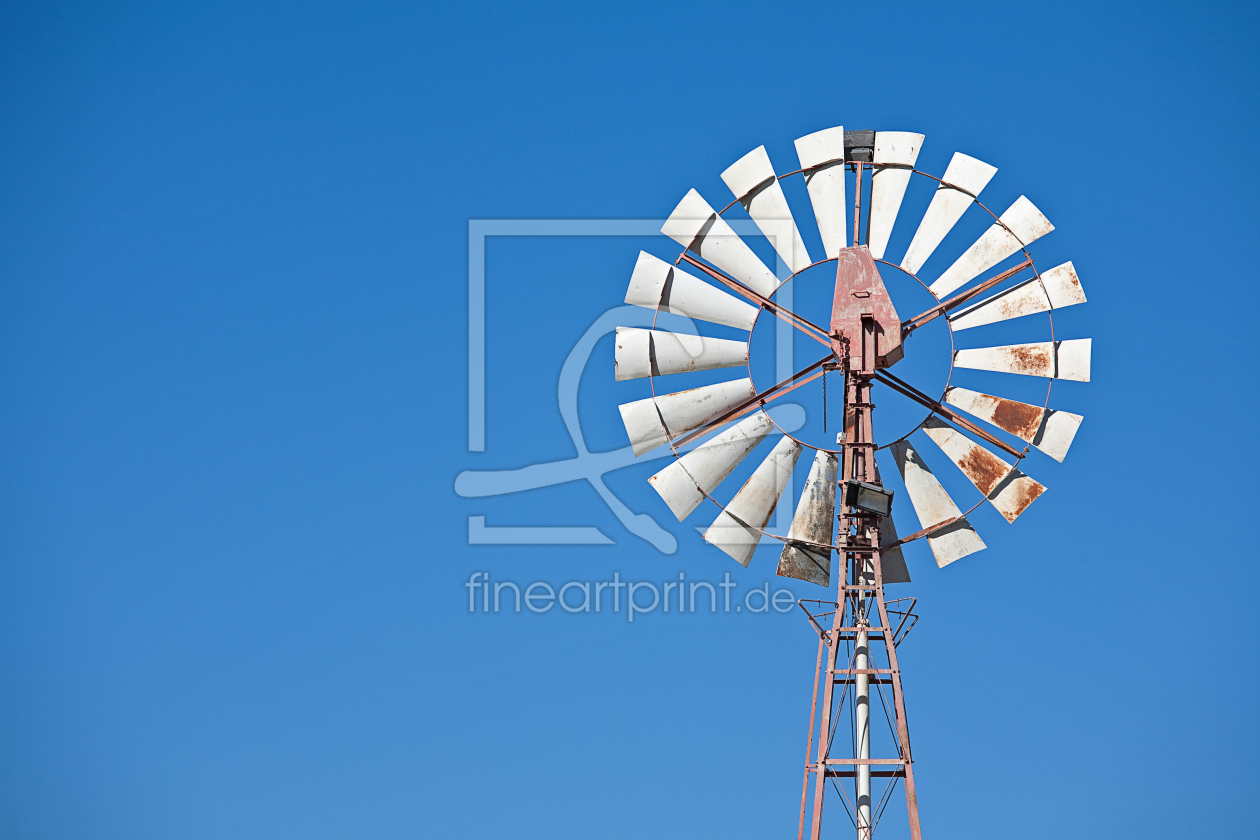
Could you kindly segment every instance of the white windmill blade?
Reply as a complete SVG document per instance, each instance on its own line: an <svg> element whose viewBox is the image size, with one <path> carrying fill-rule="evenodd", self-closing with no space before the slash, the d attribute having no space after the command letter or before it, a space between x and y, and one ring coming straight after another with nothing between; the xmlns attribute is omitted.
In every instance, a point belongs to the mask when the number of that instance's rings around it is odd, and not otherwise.
<svg viewBox="0 0 1260 840"><path fill-rule="evenodd" d="M722 173L721 177L793 273L800 271L810 265L812 261L798 229L783 191L764 145L747 154Z"/></svg>
<svg viewBox="0 0 1260 840"><path fill-rule="evenodd" d="M757 412L691 451L651 477L648 481L679 520L684 520L721 482L775 427L763 410Z"/></svg>
<svg viewBox="0 0 1260 840"><path fill-rule="evenodd" d="M629 304L745 330L751 330L759 309L681 270L668 262L641 251L635 266L625 300Z"/></svg>
<svg viewBox="0 0 1260 840"><path fill-rule="evenodd" d="M893 545L899 540L892 514L879 518L879 545L884 549L881 554L882 577L883 583L907 583L911 581L902 550L899 545ZM879 469L878 464L874 464L875 481L882 486L882 480Z"/></svg>
<svg viewBox="0 0 1260 840"><path fill-rule="evenodd" d="M832 544L836 524L834 512L838 462L838 455L819 450L816 455L796 510L776 572L780 576L789 577L825 586L830 584L831 551L791 542L797 540L828 545Z"/></svg>
<svg viewBox="0 0 1260 840"><path fill-rule="evenodd" d="M927 528L951 519L957 520L926 537L938 566L941 567L987 547L965 518L961 518L961 511L907 440L901 440L890 447L914 509L922 527Z"/></svg>
<svg viewBox="0 0 1260 840"><path fill-rule="evenodd" d="M956 387L950 387L945 394L946 402L1027 442L1059 462L1063 461L1083 419L1080 415L1053 409L1045 410L1041 407Z"/></svg>
<svg viewBox="0 0 1260 840"><path fill-rule="evenodd" d="M747 342L712 338L657 330L617 327L615 354L616 380L620 381L660 375L734 367L747 364L749 347Z"/></svg>
<svg viewBox="0 0 1260 840"><path fill-rule="evenodd" d="M1001 224L994 224L943 274L928 289L939 299L959 288L980 274L1053 230L1053 226L1039 210L1024 196L1020 196L1000 217Z"/></svg>
<svg viewBox="0 0 1260 840"><path fill-rule="evenodd" d="M901 547L897 545L887 548L898 540L898 536L892 515L880 517L879 524L879 544L883 549L881 553L882 580L884 584L895 583L909 583L911 580Z"/></svg>
<svg viewBox="0 0 1260 840"><path fill-rule="evenodd" d="M997 168L962 153L955 153L937 189L904 257L900 267L911 274L916 274L973 202L973 198L978 196L996 172Z"/></svg>
<svg viewBox="0 0 1260 840"><path fill-rule="evenodd" d="M779 285L777 278L695 189L688 192L663 225L662 232L764 297L769 297Z"/></svg>
<svg viewBox="0 0 1260 840"><path fill-rule="evenodd" d="M823 241L825 259L835 259L848 242L848 208L846 200L844 130L841 125L807 135L794 141L818 227Z"/></svg>
<svg viewBox="0 0 1260 840"><path fill-rule="evenodd" d="M1001 372L1085 382L1090 381L1091 338L959 350L954 353L954 366L963 368Z"/></svg>
<svg viewBox="0 0 1260 840"><path fill-rule="evenodd" d="M1011 523L1030 505L1046 491L1045 487L978 444L965 437L934 415L923 423L924 432L957 466L998 511Z"/></svg>
<svg viewBox="0 0 1260 840"><path fill-rule="evenodd" d="M744 378L636 401L620 405L619 409L635 456L639 456L665 443L675 436L697 428L735 408L739 404L754 396L756 392L750 378Z"/></svg>
<svg viewBox="0 0 1260 840"><path fill-rule="evenodd" d="M925 135L908 132L894 132L876 131L873 162L897 165L874 168L872 175L871 206L868 224L867 243L873 258L882 259Z"/></svg>
<svg viewBox="0 0 1260 840"><path fill-rule="evenodd" d="M802 451L801 445L789 437L783 436L732 500L719 514L710 527L703 535L703 539L721 550L747 568L772 513L790 480L792 471Z"/></svg>
<svg viewBox="0 0 1260 840"><path fill-rule="evenodd" d="M1082 303L1087 302L1079 280L1071 262L1067 262L1005 290L979 302L956 311L949 319L953 331L971 328Z"/></svg>

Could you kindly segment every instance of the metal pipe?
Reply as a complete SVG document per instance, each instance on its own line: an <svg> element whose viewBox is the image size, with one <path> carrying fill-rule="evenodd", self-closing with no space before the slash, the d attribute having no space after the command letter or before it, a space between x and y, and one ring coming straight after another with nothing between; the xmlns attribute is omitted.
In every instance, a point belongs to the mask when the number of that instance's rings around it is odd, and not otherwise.
<svg viewBox="0 0 1260 840"><path fill-rule="evenodd" d="M867 595L863 590L857 593L858 617L857 625L864 627L856 633L854 669L860 671L855 676L854 710L855 714L855 759L870 759L870 674L861 672L871 669L869 653L866 612ZM855 797L858 840L869 840L871 833L871 764L859 764L855 769ZM860 563L863 570L862 583L872 582L873 570L870 559L862 560L855 558L855 563Z"/></svg>

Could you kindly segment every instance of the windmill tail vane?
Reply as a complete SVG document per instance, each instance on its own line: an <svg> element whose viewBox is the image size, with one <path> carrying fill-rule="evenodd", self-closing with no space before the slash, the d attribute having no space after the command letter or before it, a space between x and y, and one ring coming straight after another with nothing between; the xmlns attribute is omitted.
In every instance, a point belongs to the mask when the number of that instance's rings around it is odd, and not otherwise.
<svg viewBox="0 0 1260 840"><path fill-rule="evenodd" d="M798 168L779 176L762 145L720 173L735 198L719 212L695 189L688 191L661 230L684 250L672 261L640 252L624 302L654 311L651 328L618 328L615 349L616 380L648 380L652 395L621 404L620 413L636 457L669 445L675 460L648 480L680 522L709 500L719 509L702 538L746 568L765 536L782 543L776 574L831 588L835 561L834 600L800 600L819 641L797 838L821 837L824 803L838 801L860 840L872 837L898 786L904 792L910 837L921 837L912 757L897 648L916 621L913 598L886 599L884 586L911 581L902 547L924 539L939 568L986 548L968 517L986 501L1011 524L1047 490L1020 467L1033 449L1062 463L1083 420L1080 415L1049 406L1055 380L1089 382L1091 340L1054 336L1053 311L1085 302L1081 282L1071 261L1040 272L1027 248L1055 228L1027 197L1020 195L998 216L979 200L997 168L956 152L940 178L914 168L925 136L911 132L849 131L838 125L795 140ZM938 319L954 334L1040 314L1051 324L1048 341L953 349L945 389L935 398L890 370L905 357L913 332ZM822 378L832 371L844 379L844 430L832 446L806 442L800 429L782 429L767 412L767 405ZM819 360L777 383L754 383L750 349L753 331L762 317L782 320L817 344ZM831 313L793 312L778 302L776 293L800 274L828 262L836 264ZM1039 406L953 385L954 373L966 369L1046 379L1046 400ZM877 385L926 409L926 417L909 435L881 444L875 439L873 390ZM888 261L885 252L912 178L929 178L935 189L900 263ZM992 222L935 280L917 276L953 228L973 206ZM781 281L733 230L722 215L739 203L792 273ZM875 454L883 450L896 466L920 528L900 538ZM802 176L823 247L822 259L814 260L798 228L780 180ZM926 443L952 462L981 498L962 510L919 454ZM662 311L748 333L742 340L680 334L656 327ZM772 513L788 493L798 463L809 467L786 535L766 532ZM730 380L658 394L656 377L743 368ZM908 320L900 320L887 286L921 287L934 304ZM757 449L765 454L735 494L717 498L719 485ZM872 709L878 702L886 713L888 732L872 740ZM1023 262L1000 270L1014 256Z"/></svg>

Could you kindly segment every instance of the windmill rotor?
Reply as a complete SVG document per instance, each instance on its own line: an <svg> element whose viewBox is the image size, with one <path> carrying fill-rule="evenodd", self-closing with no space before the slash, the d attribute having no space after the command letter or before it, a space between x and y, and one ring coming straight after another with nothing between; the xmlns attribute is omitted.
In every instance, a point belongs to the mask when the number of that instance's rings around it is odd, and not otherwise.
<svg viewBox="0 0 1260 840"><path fill-rule="evenodd" d="M1047 490L1021 466L1033 448L1062 463L1083 421L1080 415L1050 405L1055 380L1089 382L1091 339L1055 336L1054 311L1087 302L1075 266L1069 261L1040 272L1028 248L1055 228L1027 196L1019 195L998 215L979 200L997 167L957 151L940 177L916 169L925 135L899 131L848 131L838 125L795 140L799 168L779 175L764 145L752 150L720 173L734 198L719 211L695 189L688 190L661 229L683 249L672 262L641 251L624 302L655 311L652 329L620 328L616 340L616 380L647 380L651 394L618 407L636 456L668 444L676 459L648 480L680 522L710 500L718 508L702 539L747 568L764 537L783 543L776 574L828 587L837 556L836 601L820 616L833 622L830 632L813 616L820 638L820 658L854 703L854 759L830 758L834 686L824 692L818 759L805 772L815 778L811 837L819 837L825 782L851 778L855 785L850 816L861 838L872 836L881 806L871 802L871 778L889 779L882 803L898 780L906 787L912 837L919 833L908 738L895 650L905 633L891 628L883 584L910 582L903 546L923 539L940 568L987 547L968 518L986 502L1011 524ZM824 377L838 371L845 379L844 429L834 447L779 428L766 410L770 404ZM752 361L753 332L763 316L783 322L802 335L817 360L773 384L755 382ZM938 319L945 324L950 348L944 387L934 396L898 375L894 367L915 348L915 331ZM958 371L981 371L1044 379L1047 389L1041 406L974 390L953 382ZM836 266L831 312L793 311L778 300L785 284L826 263ZM1049 340L956 349L954 334L1039 315L1049 324ZM927 409L925 418L899 437L880 443L873 432L874 387ZM890 685L896 714L889 718L898 757L884 770L870 757L869 718L872 685L877 692ZM892 235L914 177L933 181L935 189L900 260L888 259ZM949 234L974 206L989 221L983 232L930 281L919 276L930 259L938 263ZM900 476L920 528L900 537L876 460L884 450ZM781 181L797 175L803 179L824 253L811 255ZM954 465L980 497L964 511L919 454L932 449ZM787 269L781 280L723 217L738 203ZM748 332L745 341L675 333L655 325L661 311ZM902 321L886 284L908 276L933 300L932 306ZM656 378L701 371L728 371L734 378L684 390L658 389ZM760 458L742 486L718 499L720 484L757 452ZM784 535L767 530L774 509L785 502L793 507L792 523ZM888 669L872 668L872 640L883 641ZM793 499L792 476L798 465L809 470L801 493ZM889 503L886 509L855 502L859 489ZM849 667L838 668L841 643L849 648Z"/></svg>

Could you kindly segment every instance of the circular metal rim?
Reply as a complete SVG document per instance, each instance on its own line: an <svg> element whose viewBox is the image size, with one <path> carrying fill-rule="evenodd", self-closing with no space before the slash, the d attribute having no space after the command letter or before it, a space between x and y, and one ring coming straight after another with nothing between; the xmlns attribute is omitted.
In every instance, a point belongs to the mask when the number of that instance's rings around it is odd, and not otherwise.
<svg viewBox="0 0 1260 840"><path fill-rule="evenodd" d="M867 167L895 166L902 169L909 169L914 174L923 176L971 197L973 203L983 210L999 225L1014 237L1016 241L1020 241L1005 223L972 193L929 173L909 167L860 161L855 163L859 174ZM835 454L841 454L842 450L829 449L804 442L783 430L766 411L766 416L780 433L794 441L803 448ZM942 394L937 403L943 403L953 377L955 348L953 328L946 316L951 348L950 368ZM764 304L758 307L758 311L748 332L748 358L745 364L751 385L752 381L751 358L752 334L765 308ZM799 274L817 266L833 261L838 258L829 258L811 264L785 277L767 297L771 297ZM921 428L929 419L938 413L931 409L923 420L908 432L884 445L876 447L875 451L890 447L899 442L905 440ZM827 550L844 551L844 547L836 544L822 544L795 539L791 542ZM1033 271L1034 278L1040 282L1040 273L1028 248L1021 243L1021 250ZM893 267L914 279L938 300L927 285L916 275L882 259L876 261ZM1009 475L1017 471L1021 462L1028 454L1032 446L1025 441L1025 446L1012 465ZM982 494L980 499L960 515L956 521L964 520L989 498ZM1045 400L1042 407L1043 415L1047 412L1054 381L1054 377L1048 377ZM787 537L774 534L759 528L743 523L764 536L786 543ZM719 501L709 492L697 486L704 497L718 506L721 511L726 511L726 505ZM1055 341L1053 310L1046 310L1046 314L1049 324L1051 345ZM648 374L649 384L653 400L657 396L655 388L656 374ZM802 169L776 176L777 181L798 174L803 176L806 171ZM683 455L671 439L668 443L676 460ZM740 201L738 197L718 212L719 217ZM657 318L660 312L659 307L654 311L651 329L655 329ZM676 266L688 249L683 249L674 261ZM829 162L822 165L830 165L835 162Z"/></svg>

